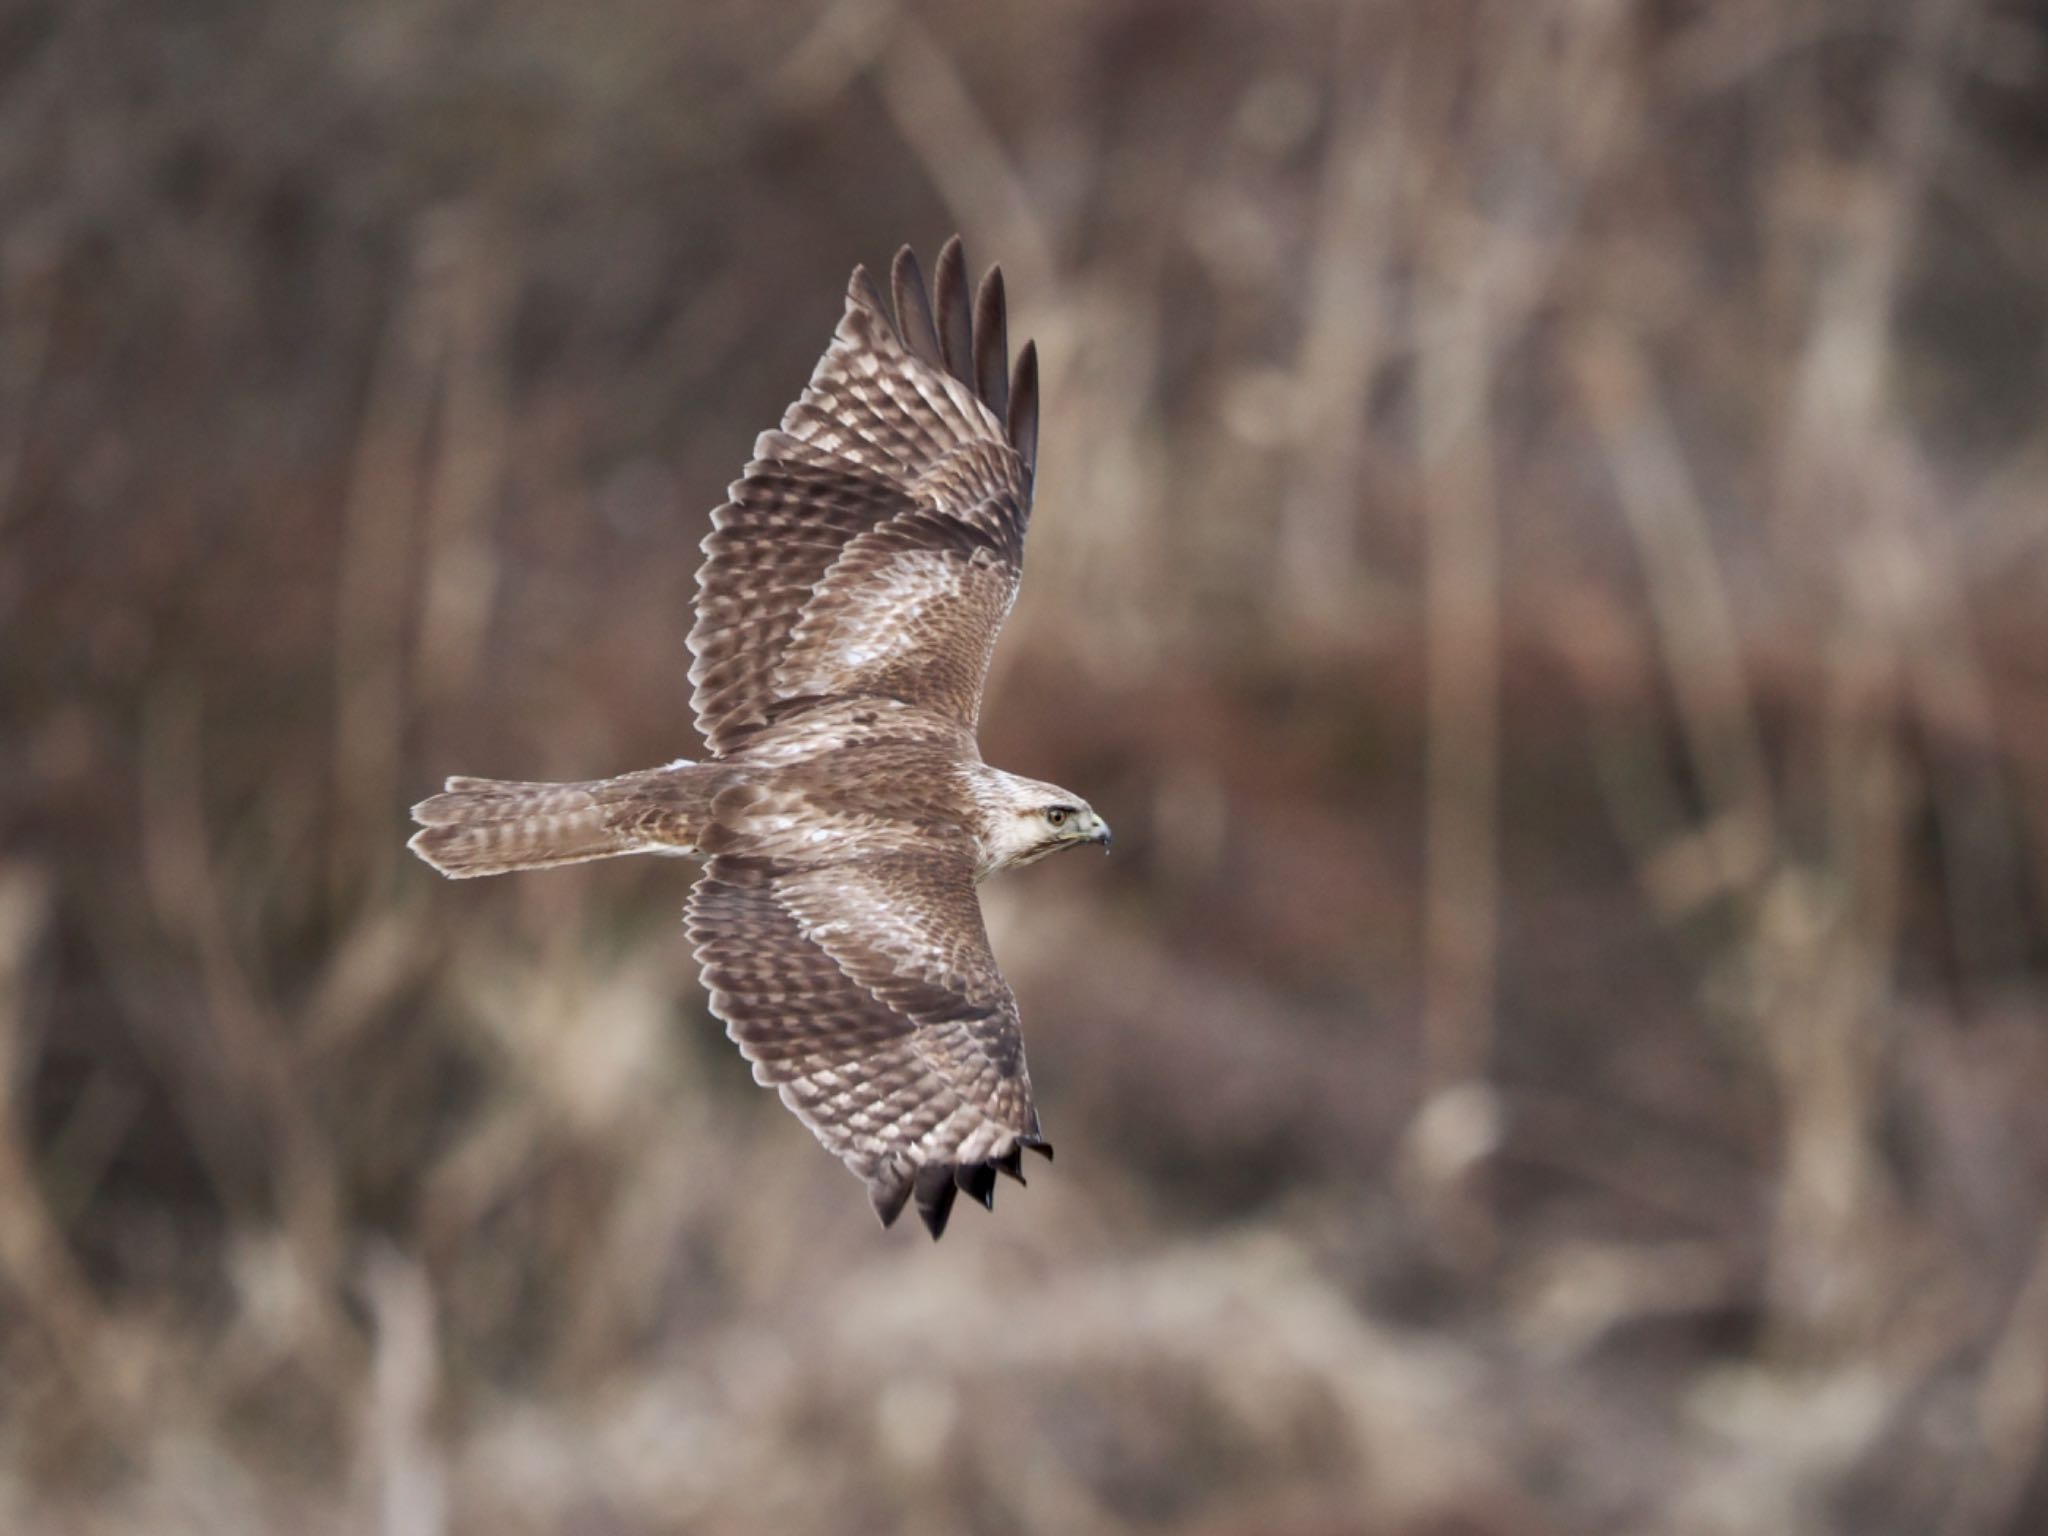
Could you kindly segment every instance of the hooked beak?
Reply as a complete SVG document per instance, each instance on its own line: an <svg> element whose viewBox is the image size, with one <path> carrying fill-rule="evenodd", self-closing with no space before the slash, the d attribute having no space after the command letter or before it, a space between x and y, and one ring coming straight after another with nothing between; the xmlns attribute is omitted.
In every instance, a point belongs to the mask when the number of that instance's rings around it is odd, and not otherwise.
<svg viewBox="0 0 2048 1536"><path fill-rule="evenodd" d="M1112 831L1108 823L1098 820L1097 827L1087 840L1091 842L1102 846L1106 854L1110 852L1113 841Z"/></svg>

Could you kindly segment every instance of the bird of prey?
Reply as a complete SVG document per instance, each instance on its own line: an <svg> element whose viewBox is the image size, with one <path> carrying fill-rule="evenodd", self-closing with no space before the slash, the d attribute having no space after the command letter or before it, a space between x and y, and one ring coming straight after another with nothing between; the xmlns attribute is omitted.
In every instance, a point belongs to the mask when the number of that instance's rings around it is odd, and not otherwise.
<svg viewBox="0 0 2048 1536"><path fill-rule="evenodd" d="M993 645L1019 588L1039 435L1036 348L1027 341L1010 373L1002 276L992 267L972 297L959 238L943 247L930 291L908 247L892 263L893 311L863 268L853 271L841 320L809 382L712 514L690 644L694 710L707 758L585 783L527 783L458 777L414 808L413 850L445 875L461 878L638 853L694 856L704 863L685 910L711 1006L763 1082L862 1180L885 1227L912 1198L934 1239L943 1233L958 1190L991 1207L997 1171L1022 1179L1020 1148L1051 1155L1033 1101L1015 999L992 954L975 887L990 874L1078 845L1110 846L1110 826L1076 793L985 765L977 747L978 713Z"/></svg>

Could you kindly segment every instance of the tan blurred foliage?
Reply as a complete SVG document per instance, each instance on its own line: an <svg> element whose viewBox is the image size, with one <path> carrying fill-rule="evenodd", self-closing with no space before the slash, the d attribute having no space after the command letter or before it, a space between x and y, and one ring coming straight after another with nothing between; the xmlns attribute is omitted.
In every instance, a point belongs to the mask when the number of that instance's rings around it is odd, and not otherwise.
<svg viewBox="0 0 2048 1536"><path fill-rule="evenodd" d="M0 36L0 1532L519 1532L1876 1533L2014 1536L2048 1526L2048 20L2021 0L1254 0L364 1L10 0ZM826 340L849 267L957 230L1009 275L1015 333L1039 338L1048 414L1031 575L992 684L989 757L1078 787L1118 825L1115 860L1054 860L985 892L1061 1160L933 1246L875 1226L859 1188L758 1088L707 1016L678 924L685 871L625 863L457 889L404 857L405 807L449 771L581 778L690 753L682 643L705 516Z"/></svg>

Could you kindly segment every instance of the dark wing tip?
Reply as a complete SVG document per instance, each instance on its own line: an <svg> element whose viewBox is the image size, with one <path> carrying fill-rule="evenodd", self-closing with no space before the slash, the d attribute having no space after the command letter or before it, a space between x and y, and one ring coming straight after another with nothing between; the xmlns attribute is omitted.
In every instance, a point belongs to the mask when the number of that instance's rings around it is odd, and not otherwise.
<svg viewBox="0 0 2048 1536"><path fill-rule="evenodd" d="M1035 475L1039 424L1038 371L1035 341L1027 340L1018 355L1009 393L1006 417L1006 430L1011 443L1022 459L1028 473Z"/></svg>
<svg viewBox="0 0 2048 1536"><path fill-rule="evenodd" d="M956 233L942 248L936 268L934 298L940 345L946 370L971 388L975 386L973 351L973 324L966 262L962 241Z"/></svg>
<svg viewBox="0 0 2048 1536"><path fill-rule="evenodd" d="M891 320L900 341L916 358L966 384L990 409L1031 473L1035 475L1039 414L1036 344L1027 340L1011 366L1008 343L1006 288L1000 267L992 265L971 297L963 241L956 233L943 246L929 288L914 250L906 244L895 254L890 269L890 303L886 304L863 266L854 271L853 290Z"/></svg>
<svg viewBox="0 0 2048 1536"><path fill-rule="evenodd" d="M1028 1146L1050 1159L1051 1147L1040 1137L1022 1136L1006 1151L981 1162L928 1164L918 1169L914 1176L894 1184L871 1184L870 1196L885 1227L892 1225L913 1192L920 1217L935 1241L945 1232L957 1195L963 1193L993 1211L997 1173L1002 1173L1024 1184L1020 1148Z"/></svg>
<svg viewBox="0 0 2048 1536"><path fill-rule="evenodd" d="M948 1222L957 1192L951 1164L929 1164L919 1169L914 1180L914 1189L919 1214L935 1242L942 1237Z"/></svg>
<svg viewBox="0 0 2048 1536"><path fill-rule="evenodd" d="M897 253L891 266L891 285L899 332L907 348L916 356L931 366L943 369L944 365L924 277L913 250L906 244Z"/></svg>
<svg viewBox="0 0 2048 1536"><path fill-rule="evenodd" d="M869 1187L871 1202L884 1229L892 1227L907 1203L912 1191L911 1179L903 1178L892 1184L881 1182L871 1183Z"/></svg>
<svg viewBox="0 0 2048 1536"><path fill-rule="evenodd" d="M885 309L881 304L881 291L866 263L856 263L850 275L848 285L848 297L857 301Z"/></svg>
<svg viewBox="0 0 2048 1536"><path fill-rule="evenodd" d="M1007 422L1009 390L1009 366L1004 282L999 266L992 266L985 275L976 296L973 321L973 340L975 388L998 422Z"/></svg>
<svg viewBox="0 0 2048 1536"><path fill-rule="evenodd" d="M957 1188L979 1202L987 1209L992 1210L994 1205L995 1169L992 1163L957 1164L953 1173Z"/></svg>

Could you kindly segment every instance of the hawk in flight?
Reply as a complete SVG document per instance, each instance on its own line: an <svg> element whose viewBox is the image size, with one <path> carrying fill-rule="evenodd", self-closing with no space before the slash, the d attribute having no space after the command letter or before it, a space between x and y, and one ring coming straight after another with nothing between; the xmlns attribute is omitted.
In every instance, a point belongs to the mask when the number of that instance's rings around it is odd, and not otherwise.
<svg viewBox="0 0 2048 1536"><path fill-rule="evenodd" d="M458 777L414 809L413 850L445 875L462 878L639 853L694 856L704 862L685 912L711 1006L763 1082L863 1181L885 1226L913 1198L934 1239L942 1234L959 1190L992 1207L996 1172L1021 1178L1020 1148L1051 1155L1033 1103L1015 999L992 954L975 888L988 875L1076 845L1110 846L1110 828L1077 794L985 765L975 740L981 695L996 635L1018 592L1035 469L1038 416L1036 349L1027 341L1010 373L1002 276L992 268L972 297L958 237L942 250L931 291L907 247L892 264L893 312L863 268L854 270L840 324L809 382L712 515L690 643L694 711L709 757L613 778L555 785Z"/></svg>

